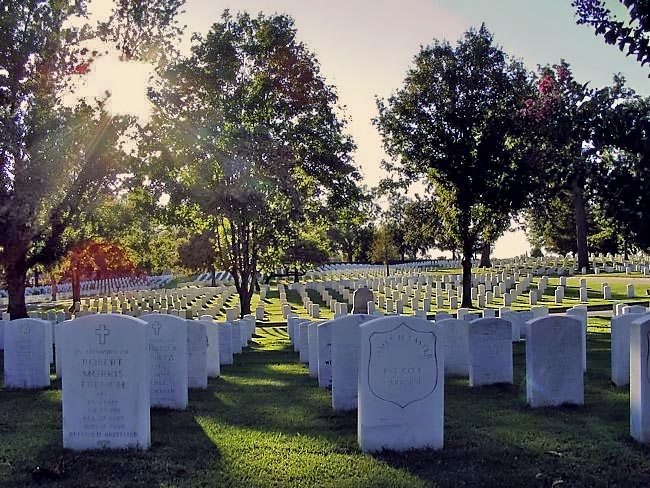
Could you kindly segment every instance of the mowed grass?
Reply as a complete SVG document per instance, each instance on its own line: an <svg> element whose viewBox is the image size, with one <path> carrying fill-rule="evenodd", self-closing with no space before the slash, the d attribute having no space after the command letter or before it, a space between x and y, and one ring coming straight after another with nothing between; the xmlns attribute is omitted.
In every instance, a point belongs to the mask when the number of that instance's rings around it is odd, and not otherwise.
<svg viewBox="0 0 650 488"><path fill-rule="evenodd" d="M180 412L152 410L152 447L147 451L96 451L77 453L61 448L61 394L59 381L46 391L0 391L0 486L37 486L93 487L139 486L182 487L353 486L650 486L650 448L638 444L629 437L629 395L626 389L614 389L609 381L609 319L597 317L589 319L588 372L585 377L585 406L530 410L525 404L525 344L514 345L515 384L469 389L466 379L447 379L445 387L445 448L440 451L423 450L404 453L385 452L377 455L362 455L356 443L356 413L332 412L329 391L319 389L289 345L284 327L258 328L253 342L232 366L222 368L222 378L210 380L207 391L191 391L188 410Z"/></svg>

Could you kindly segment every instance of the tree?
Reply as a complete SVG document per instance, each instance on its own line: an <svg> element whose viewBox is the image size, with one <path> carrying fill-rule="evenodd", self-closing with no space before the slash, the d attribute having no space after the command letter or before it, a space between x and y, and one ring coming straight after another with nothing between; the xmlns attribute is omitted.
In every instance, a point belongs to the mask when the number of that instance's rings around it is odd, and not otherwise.
<svg viewBox="0 0 650 488"><path fill-rule="evenodd" d="M397 246L393 240L393 236L391 231L387 226L383 225L376 230L372 244L370 253L371 259L374 263L383 263L386 267L386 275L390 275L390 270L389 266L390 262L397 260L400 256Z"/></svg>
<svg viewBox="0 0 650 488"><path fill-rule="evenodd" d="M50 271L50 276L57 281L63 278L70 279L72 286L73 298L72 311L76 303L81 301L81 280L99 280L121 276L138 274L138 270L127 249L117 243L101 239L94 239L77 243L70 250Z"/></svg>
<svg viewBox="0 0 650 488"><path fill-rule="evenodd" d="M179 243L178 250L179 260L181 265L193 271L201 271L208 269L211 274L211 286L216 286L216 273L215 266L216 258L214 234L207 230L199 234L193 234L187 241Z"/></svg>
<svg viewBox="0 0 650 488"><path fill-rule="evenodd" d="M121 147L120 136L132 121L112 116L105 111L105 100L87 103L83 101L72 107L64 105L64 95L72 90L74 79L87 73L92 54L79 43L96 35L89 26L78 28L68 21L85 15L86 0L71 2L53 0L6 0L0 9L0 111L0 229L0 260L7 271L7 283L9 294L9 312L12 318L27 317L23 288L27 270L37 264L47 265L57 260L79 237L75 231L76 224L95 207L97 197L108 191L114 190L117 174L126 172L129 160ZM154 11L146 13L149 19L146 29L155 29L147 37L130 15L132 2L118 2L113 11L126 14L108 24L105 32L123 32L125 37L141 46L165 33L176 12L173 7L163 19Z"/></svg>
<svg viewBox="0 0 650 488"><path fill-rule="evenodd" d="M531 205L524 213L526 231L528 239L533 247L543 248L548 252L564 255L577 252L576 227L571 195L568 191L560 191L553 197L539 201L537 205Z"/></svg>
<svg viewBox="0 0 650 488"><path fill-rule="evenodd" d="M471 306L471 260L478 239L494 219L515 214L521 207L529 191L530 166L519 141L517 109L532 92L530 75L520 62L512 60L499 48L493 45L491 33L483 26L478 30L469 30L453 48L448 42L436 42L420 51L407 75L403 88L389 98L387 102L378 101L379 115L374 121L383 137L386 150L398 162L387 165L406 179L428 177L444 194L447 218L454 221L462 244L463 266L463 306Z"/></svg>
<svg viewBox="0 0 650 488"><path fill-rule="evenodd" d="M590 224L589 207L594 205L589 196L609 192L596 149L604 144L604 137L616 106L627 96L621 79L616 76L612 87L593 89L574 80L568 63L562 61L557 65L540 68L540 74L536 96L527 101L523 113L536 148L539 160L538 179L535 195L537 201L547 201L558 196L570 196L575 232L578 269L589 269L589 245ZM548 222L552 227L558 223ZM552 213L548 218L553 219Z"/></svg>
<svg viewBox="0 0 650 488"><path fill-rule="evenodd" d="M618 0L627 10L628 19L620 20L607 8L602 0L574 0L572 4L578 17L577 24L586 24L593 27L596 35L602 35L606 43L613 45L618 45L619 49L628 56L633 55L642 66L650 62L650 0Z"/></svg>
<svg viewBox="0 0 650 488"><path fill-rule="evenodd" d="M640 96L625 87L620 77L615 77L613 85L598 92L595 96L604 99L603 105L609 105L608 109L602 113L594 135L592 155L599 167L595 199L604 219L609 221L622 242L625 255L632 246L645 250L650 249L650 226L647 221L650 216L650 206L647 195L650 190L650 142L648 138L650 131L650 98Z"/></svg>
<svg viewBox="0 0 650 488"><path fill-rule="evenodd" d="M321 248L315 240L303 238L299 238L285 250L282 260L283 265L290 269L294 268L294 282L299 282L299 274L303 274L306 270L326 263L328 259L328 255L326 251Z"/></svg>
<svg viewBox="0 0 650 488"><path fill-rule="evenodd" d="M372 222L378 213L378 209L373 199L372 193L363 187L359 194L359 198L349 200L343 205L328 208L326 214L327 235L333 250L342 253L347 262L368 260L369 247L372 240Z"/></svg>
<svg viewBox="0 0 650 488"><path fill-rule="evenodd" d="M142 186L129 191L104 195L93 214L93 218L87 220L87 229L84 233L87 238L93 238L101 236L109 236L129 249L132 258L139 269L148 274L165 274L179 269L178 243L187 239L188 230L165 220L166 214L160 204L154 200L148 186Z"/></svg>
<svg viewBox="0 0 650 488"><path fill-rule="evenodd" d="M249 313L261 257L280 257L279 246L292 229L291 224L301 221L306 202L319 199L332 205L345 201L358 192L354 182L359 176L350 159L353 142L343 131L346 122L336 116L337 97L334 89L325 83L314 55L297 40L293 20L282 15L252 17L244 13L233 17L226 11L205 37L197 37L190 58L180 60L164 73L164 82L152 95L157 107L147 134L147 159L141 169L159 191L170 194L169 208L181 217L196 219L214 231L218 265L232 274L240 299L242 315Z"/></svg>

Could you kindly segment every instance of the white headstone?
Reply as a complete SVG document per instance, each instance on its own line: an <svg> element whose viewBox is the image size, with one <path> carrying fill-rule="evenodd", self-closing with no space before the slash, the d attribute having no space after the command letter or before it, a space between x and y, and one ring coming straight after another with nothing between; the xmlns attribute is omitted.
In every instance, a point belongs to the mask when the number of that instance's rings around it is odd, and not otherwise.
<svg viewBox="0 0 650 488"><path fill-rule="evenodd" d="M149 360L147 340L147 323L139 319L117 314L102 314L82 317L65 323L61 330L61 342L63 346L62 381L63 447L75 450L106 448L114 449L129 448L148 448L150 444L150 401Z"/></svg>
<svg viewBox="0 0 650 488"><path fill-rule="evenodd" d="M309 364L309 345L308 340L309 324L312 323L308 320L303 320L298 323L298 331L299 329L298 337L300 342L299 353L299 361L302 363Z"/></svg>
<svg viewBox="0 0 650 488"><path fill-rule="evenodd" d="M142 315L140 319L145 321L149 324L147 329L148 333L150 376L150 402L152 407L160 407L174 409L186 409L188 400L188 367L187 344L187 325L186 320L170 315L163 314L157 315Z"/></svg>
<svg viewBox="0 0 650 488"><path fill-rule="evenodd" d="M188 359L188 388L198 388L203 389L207 388L207 365L208 367L207 354L208 343L207 334L207 327L204 322L187 319L187 337Z"/></svg>
<svg viewBox="0 0 650 488"><path fill-rule="evenodd" d="M643 313L630 313L612 317L611 322L611 379L613 384L619 387L627 386L630 381L630 326L633 321L642 317Z"/></svg>
<svg viewBox="0 0 650 488"><path fill-rule="evenodd" d="M644 316L632 322L630 326L630 426L631 436L640 443L650 443L650 316Z"/></svg>
<svg viewBox="0 0 650 488"><path fill-rule="evenodd" d="M23 318L5 322L4 377L4 387L10 389L32 389L45 388L50 385L50 366L47 349L52 347L48 340L49 336L48 331L51 327L51 323L38 319Z"/></svg>
<svg viewBox="0 0 650 488"><path fill-rule="evenodd" d="M331 335L330 320L317 325L318 357L318 377L319 387L324 388L331 388L332 380L332 368Z"/></svg>
<svg viewBox="0 0 650 488"><path fill-rule="evenodd" d="M528 336L526 340L526 378L527 400L528 404L533 407L558 406L564 404L573 404L582 405L584 401L584 387L582 361L582 328L579 320L570 317L554 316L548 316L528 321Z"/></svg>
<svg viewBox="0 0 650 488"><path fill-rule="evenodd" d="M643 314L648 313L648 310L644 307L639 305L627 306L623 305L625 304L620 304L624 306L622 306L622 314Z"/></svg>
<svg viewBox="0 0 650 488"><path fill-rule="evenodd" d="M220 332L218 326L218 324L213 321L202 318L200 321L206 324L206 329L208 345L207 350L207 367L208 377L215 378L220 376Z"/></svg>
<svg viewBox="0 0 650 488"><path fill-rule="evenodd" d="M469 325L469 356L470 360L469 377L469 386L478 386L502 383L513 383L512 333L510 321L498 318L485 318L472 321Z"/></svg>
<svg viewBox="0 0 650 488"><path fill-rule="evenodd" d="M445 319L440 321L436 321L442 341L442 346L444 350L444 371L446 375L467 377L469 374L469 341L468 337L469 329L469 322L464 320L454 319Z"/></svg>
<svg viewBox="0 0 650 488"><path fill-rule="evenodd" d="M374 452L386 449L401 451L420 448L439 449L443 447L444 435L444 354L437 327L425 320L414 317L386 317L367 322L360 327L361 340L359 382L358 441L363 452Z"/></svg>
<svg viewBox="0 0 650 488"><path fill-rule="evenodd" d="M221 365L232 365L234 361L233 357L232 338L232 324L229 322L218 322L217 325L219 333L219 359Z"/></svg>
<svg viewBox="0 0 650 488"><path fill-rule="evenodd" d="M233 354L242 354L242 327L239 320L234 320L228 322L232 325L231 332L231 338L232 348Z"/></svg>
<svg viewBox="0 0 650 488"><path fill-rule="evenodd" d="M587 367L587 357L586 353L587 343L586 339L587 337L587 324L588 318L587 309L582 306L578 306L567 310L566 315L577 319L581 322L582 330L582 351L583 355L582 359L583 363L583 371L586 371Z"/></svg>
<svg viewBox="0 0 650 488"><path fill-rule="evenodd" d="M376 317L365 314L347 315L329 322L332 335L332 409L337 410L353 410L357 408L359 359L360 349L360 332L359 325Z"/></svg>
<svg viewBox="0 0 650 488"><path fill-rule="evenodd" d="M318 354L319 350L318 345L318 324L322 322L320 321L316 322L310 322L308 330L308 346L309 350L308 355L308 364L309 376L312 378L318 378Z"/></svg>

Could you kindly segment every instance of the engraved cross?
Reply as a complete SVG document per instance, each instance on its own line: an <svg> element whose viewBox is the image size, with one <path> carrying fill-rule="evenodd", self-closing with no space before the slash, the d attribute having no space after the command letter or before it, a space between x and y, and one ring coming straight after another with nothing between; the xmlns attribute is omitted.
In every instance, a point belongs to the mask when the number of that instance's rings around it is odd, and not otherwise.
<svg viewBox="0 0 650 488"><path fill-rule="evenodd" d="M111 334L110 333L109 329L108 331L104 324L103 324L97 329L96 330L96 335L98 336L99 340L99 344L102 345L106 344L106 336Z"/></svg>
<svg viewBox="0 0 650 488"><path fill-rule="evenodd" d="M151 324L152 329L153 328L155 335L159 335L160 330L162 326L161 325L160 323L156 321Z"/></svg>

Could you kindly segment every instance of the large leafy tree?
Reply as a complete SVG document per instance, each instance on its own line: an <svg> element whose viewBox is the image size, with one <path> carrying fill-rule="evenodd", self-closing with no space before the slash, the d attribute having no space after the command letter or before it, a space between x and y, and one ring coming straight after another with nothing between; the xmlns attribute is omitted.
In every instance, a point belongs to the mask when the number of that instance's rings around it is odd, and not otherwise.
<svg viewBox="0 0 650 488"><path fill-rule="evenodd" d="M357 198L349 198L344 204L330 207L324 215L325 224L327 228L327 235L332 249L342 255L344 260L348 262L359 261L367 261L369 252L373 237L373 221L378 217L379 209L375 202L373 193L362 186Z"/></svg>
<svg viewBox="0 0 650 488"><path fill-rule="evenodd" d="M469 30L454 47L447 42L435 41L418 53L401 89L387 100L378 102L379 116L374 120L383 137L386 150L396 160L389 167L408 180L426 176L444 193L449 220L454 220L462 247L463 263L463 306L471 306L471 263L473 252L482 233L497 219L512 215L519 211L529 191L530 168L519 141L518 109L531 92L530 74L519 61L513 60L494 44L491 34L484 26L477 30Z"/></svg>
<svg viewBox="0 0 650 488"><path fill-rule="evenodd" d="M398 260L400 256L398 247L393 238L393 233L391 229L384 224L377 226L374 234L370 252L370 257L373 263L383 263L386 267L386 275L390 275L390 262Z"/></svg>
<svg viewBox="0 0 650 488"><path fill-rule="evenodd" d="M578 24L585 24L593 27L596 35L601 35L608 44L615 45L628 56L635 56L637 60L642 66L650 62L650 0L617 0L626 8L624 19L619 18L608 9L605 2L601 0L574 0L572 4L578 17Z"/></svg>
<svg viewBox="0 0 650 488"><path fill-rule="evenodd" d="M318 199L333 205L345 201L357 192L354 180L359 177L349 157L354 143L343 133L345 122L337 116L335 90L324 81L314 56L297 38L292 18L282 15L252 17L244 13L233 16L226 12L205 37L196 37L191 56L178 62L164 74L164 82L153 96L157 108L147 135L148 164L143 168L154 183L153 188L170 194L170 209L182 218L191 217L213 230L217 253L217 264L232 275L240 298L242 314L248 314L261 258L283 255L278 250L295 223L303 219L306 202Z"/></svg>
<svg viewBox="0 0 650 488"><path fill-rule="evenodd" d="M215 266L216 258L214 234L208 230L204 230L202 233L194 234L189 237L186 241L181 241L178 247L179 260L184 267L193 271L202 271L208 269L211 275L211 286L216 286L216 273Z"/></svg>
<svg viewBox="0 0 650 488"><path fill-rule="evenodd" d="M535 190L535 202L551 201L557 206L569 196L575 225L575 232L578 269L589 269L589 200L591 194L608 194L598 155L593 149L605 143L597 141L599 133L603 133L619 100L627 96L620 79L615 79L613 86L600 89L593 89L575 80L568 64L562 60L559 64L540 68L537 93L526 104L522 112L531 135L532 143L536 149L539 164L537 173L539 182ZM553 222L552 214L547 214L547 218L542 220L548 222L547 228L557 226L561 221ZM528 214L543 217L544 213L537 209ZM568 232L562 232L563 236L569 236Z"/></svg>
<svg viewBox="0 0 650 488"><path fill-rule="evenodd" d="M621 78L615 77L613 85L597 92L594 98L605 100L600 104L608 106L607 110L602 112L595 130L592 148L593 156L599 165L597 184L596 200L605 218L612 222L627 252L628 247L635 247L645 250L650 249L650 204L647 196L650 189L650 98L640 96L625 87Z"/></svg>
<svg viewBox="0 0 650 488"><path fill-rule="evenodd" d="M120 138L129 123L127 119L113 117L105 111L103 102L81 102L72 107L65 106L64 96L71 91L74 77L88 72L90 52L80 44L98 34L88 26L77 28L72 20L85 14L86 1L32 0L5 0L0 9L0 157L0 260L5 269L9 296L9 311L12 318L25 317L24 287L27 270L38 263L45 264L56 260L77 238L74 226L95 207L96 197L115 189L116 175L125 171L129 160L120 146ZM134 21L132 2L117 2L113 11L119 15L105 26L106 35L120 31L125 34L119 48L129 44L131 53L136 53L151 41L160 37L174 21L177 1L169 0L173 5L162 18L153 11L146 13L150 20L145 27ZM165 0L153 0L145 3L165 4Z"/></svg>

